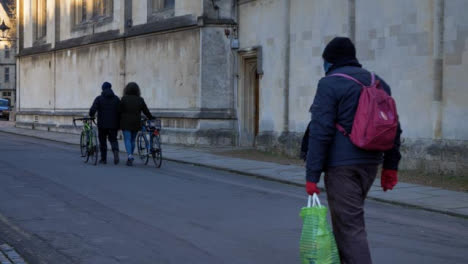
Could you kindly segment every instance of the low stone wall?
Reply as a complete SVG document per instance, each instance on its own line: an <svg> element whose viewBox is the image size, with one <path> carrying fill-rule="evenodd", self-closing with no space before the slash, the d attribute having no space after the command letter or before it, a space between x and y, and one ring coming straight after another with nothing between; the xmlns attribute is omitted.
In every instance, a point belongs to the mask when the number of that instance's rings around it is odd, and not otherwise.
<svg viewBox="0 0 468 264"><path fill-rule="evenodd" d="M163 143L190 145L215 145L223 146L236 144L236 133L234 133L234 120L228 119L204 119L176 117L161 117L162 125L162 129L161 133ZM77 118L85 116L86 112L72 112L56 113L46 112L42 113L36 112L20 112L17 116L16 127L29 129L76 134L80 134L82 124L78 121L75 128L73 124L73 117ZM158 116L156 113L152 115Z"/></svg>
<svg viewBox="0 0 468 264"><path fill-rule="evenodd" d="M415 139L403 138L401 147L402 157L399 169L428 174L464 177L468 177L468 141L454 140ZM211 118L196 118L184 116L183 117L162 117L162 136L163 143L190 145L232 146L237 145L236 120L229 118L223 119ZM85 112L47 113L40 114L36 113L18 112L17 117L16 127L49 131L79 134L81 130L80 125L73 127L73 117L85 116ZM283 154L290 157L299 157L300 149L303 133L291 132L287 133L263 132L256 137L256 148L263 151Z"/></svg>
<svg viewBox="0 0 468 264"><path fill-rule="evenodd" d="M401 150L403 155L401 166L404 169L409 170L413 170L440 175L447 175L464 177L468 177L468 141L450 140L415 139L404 139Z"/></svg>
<svg viewBox="0 0 468 264"><path fill-rule="evenodd" d="M442 175L460 177L468 177L468 141L450 140L414 139L403 138L401 148L402 158L400 164L400 170L414 171L420 173L436 175ZM303 134L294 132L278 134L273 132L261 133L257 138L256 143L258 149L265 151L284 154L290 157L299 157L300 150Z"/></svg>

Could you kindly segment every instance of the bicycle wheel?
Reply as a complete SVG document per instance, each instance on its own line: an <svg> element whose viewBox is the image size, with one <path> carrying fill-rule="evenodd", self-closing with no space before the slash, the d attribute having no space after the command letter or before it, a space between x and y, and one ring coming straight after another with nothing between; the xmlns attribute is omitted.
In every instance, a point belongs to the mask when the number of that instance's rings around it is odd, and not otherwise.
<svg viewBox="0 0 468 264"><path fill-rule="evenodd" d="M89 152L89 157L91 158L91 162L93 165L97 165L98 161L99 151L99 145L98 140L97 133L95 129L93 129L90 133L90 144L88 145L89 149L88 154Z"/></svg>
<svg viewBox="0 0 468 264"><path fill-rule="evenodd" d="M147 165L149 158L149 151L147 146L148 146L145 132L139 132L137 136L137 141L138 155L144 164Z"/></svg>
<svg viewBox="0 0 468 264"><path fill-rule="evenodd" d="M84 162L86 162L88 161L87 148L88 143L86 131L82 131L80 137L80 148L81 156Z"/></svg>
<svg viewBox="0 0 468 264"><path fill-rule="evenodd" d="M160 138L159 136L152 136L153 138L153 144L151 149L153 161L157 168L160 168L162 164L162 151L161 147Z"/></svg>

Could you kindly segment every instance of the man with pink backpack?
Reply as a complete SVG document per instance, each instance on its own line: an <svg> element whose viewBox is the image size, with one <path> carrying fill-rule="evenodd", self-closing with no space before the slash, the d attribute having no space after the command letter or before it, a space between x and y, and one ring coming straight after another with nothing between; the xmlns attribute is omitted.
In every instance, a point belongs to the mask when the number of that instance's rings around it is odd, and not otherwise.
<svg viewBox="0 0 468 264"><path fill-rule="evenodd" d="M401 129L399 125L395 102L391 96L391 89L381 78L362 68L356 57L356 51L354 45L349 38L336 37L326 47L323 53L325 76L319 82L314 101L310 109L312 117L309 127L308 147L307 151L306 190L310 195L320 192L316 185L319 181L321 173L325 172L325 183L333 228L342 263L347 264L367 264L372 263L365 227L364 212L364 202L368 192L376 177L379 164L383 163L381 178L381 185L384 191L391 190L396 185L398 165L401 158L399 149Z"/></svg>

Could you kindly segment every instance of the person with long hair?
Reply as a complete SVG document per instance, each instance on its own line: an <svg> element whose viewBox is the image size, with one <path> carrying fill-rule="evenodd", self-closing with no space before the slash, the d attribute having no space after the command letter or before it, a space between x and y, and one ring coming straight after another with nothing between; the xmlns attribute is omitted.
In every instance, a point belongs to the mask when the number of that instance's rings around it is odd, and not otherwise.
<svg viewBox="0 0 468 264"><path fill-rule="evenodd" d="M135 142L137 133L141 128L141 114L143 113L150 119L154 119L147 106L144 100L141 96L140 88L135 82L131 82L126 85L124 90L124 94L121 99L120 108L120 127L122 130L124 138L125 147L128 155L127 166L132 166L134 158L133 155L135 148Z"/></svg>

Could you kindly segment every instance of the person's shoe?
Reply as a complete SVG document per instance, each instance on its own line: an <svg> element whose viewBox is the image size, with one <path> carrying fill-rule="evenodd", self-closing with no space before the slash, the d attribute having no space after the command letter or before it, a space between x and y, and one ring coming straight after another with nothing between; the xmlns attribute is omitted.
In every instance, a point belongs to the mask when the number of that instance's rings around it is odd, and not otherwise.
<svg viewBox="0 0 468 264"><path fill-rule="evenodd" d="M107 161L103 159L102 159L98 162L101 164L107 164Z"/></svg>
<svg viewBox="0 0 468 264"><path fill-rule="evenodd" d="M114 157L114 163L116 166L119 162L119 152L117 151L113 151Z"/></svg>
<svg viewBox="0 0 468 264"><path fill-rule="evenodd" d="M129 159L128 158L126 165L128 166L132 166L133 164L133 160Z"/></svg>

